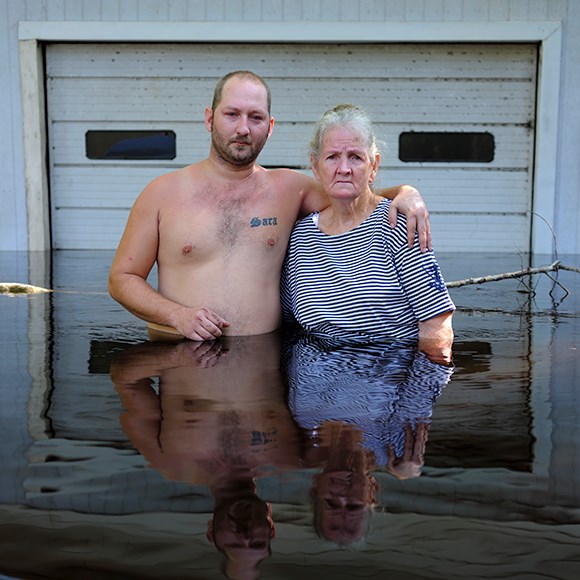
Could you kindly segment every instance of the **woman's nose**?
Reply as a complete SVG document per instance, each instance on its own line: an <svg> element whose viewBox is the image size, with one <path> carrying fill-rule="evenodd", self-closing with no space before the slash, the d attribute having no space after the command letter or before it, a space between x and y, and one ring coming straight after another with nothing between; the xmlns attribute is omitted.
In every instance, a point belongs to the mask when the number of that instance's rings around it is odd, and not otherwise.
<svg viewBox="0 0 580 580"><path fill-rule="evenodd" d="M342 173L349 173L351 170L351 168L347 158L340 158L339 163L338 170Z"/></svg>

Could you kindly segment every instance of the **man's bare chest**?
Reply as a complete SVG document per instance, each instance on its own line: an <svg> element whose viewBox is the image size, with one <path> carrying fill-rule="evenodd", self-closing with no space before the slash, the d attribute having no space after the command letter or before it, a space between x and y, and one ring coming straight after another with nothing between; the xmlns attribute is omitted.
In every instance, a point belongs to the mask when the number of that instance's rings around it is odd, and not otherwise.
<svg viewBox="0 0 580 580"><path fill-rule="evenodd" d="M260 203L251 203L246 200L221 198L209 203L169 208L160 216L160 250L185 257L203 259L205 256L247 254L251 257L264 253L285 252L289 236L295 220L293 212L267 200Z"/></svg>

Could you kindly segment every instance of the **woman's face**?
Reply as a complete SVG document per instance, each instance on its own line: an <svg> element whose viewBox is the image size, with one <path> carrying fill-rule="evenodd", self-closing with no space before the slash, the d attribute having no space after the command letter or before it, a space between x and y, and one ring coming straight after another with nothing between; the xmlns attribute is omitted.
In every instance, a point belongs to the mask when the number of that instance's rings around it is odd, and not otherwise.
<svg viewBox="0 0 580 580"><path fill-rule="evenodd" d="M333 127L327 131L324 137L318 161L311 159L312 167L314 174L328 195L336 199L355 199L365 192L370 192L370 186L376 175L380 158L378 153L374 159L370 157L366 144L359 134L351 127Z"/></svg>

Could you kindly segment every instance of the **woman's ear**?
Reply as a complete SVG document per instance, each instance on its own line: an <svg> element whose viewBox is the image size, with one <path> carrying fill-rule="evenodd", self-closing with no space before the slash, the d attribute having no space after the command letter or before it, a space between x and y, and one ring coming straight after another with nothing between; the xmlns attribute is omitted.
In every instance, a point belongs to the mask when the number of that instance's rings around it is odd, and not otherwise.
<svg viewBox="0 0 580 580"><path fill-rule="evenodd" d="M310 158L311 168L316 179L319 180L319 178L317 168L317 163L314 157L314 156L311 155Z"/></svg>
<svg viewBox="0 0 580 580"><path fill-rule="evenodd" d="M369 177L369 184L373 183L376 177L378 170L380 162L380 153L376 153L375 157L371 165L371 171Z"/></svg>

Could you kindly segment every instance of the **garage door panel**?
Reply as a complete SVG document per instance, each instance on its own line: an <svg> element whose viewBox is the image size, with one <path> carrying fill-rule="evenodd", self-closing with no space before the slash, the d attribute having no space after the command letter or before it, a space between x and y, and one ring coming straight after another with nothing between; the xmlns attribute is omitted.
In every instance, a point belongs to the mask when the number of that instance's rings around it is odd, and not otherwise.
<svg viewBox="0 0 580 580"><path fill-rule="evenodd" d="M418 187L427 201L431 213L452 212L476 213L492 211L498 213L524 213L529 210L528 204L519 192L527 186L527 172L511 172L507 175L496 173L490 175L484 170L472 170L459 173L455 170L432 170L420 173L392 168L380 170L376 182L377 187L386 187L397 184L408 183ZM129 209L140 192L148 182L168 170L154 167L144 168L108 167L101 172L99 179L95 179L94 172L90 167L78 167L73 170L66 168L55 168L54 182L60 193L56 209L69 208L102 208Z"/></svg>
<svg viewBox="0 0 580 580"><path fill-rule="evenodd" d="M434 248L435 252L464 251L497 253L525 253L529 251L530 240L529 221L525 215L475 214L441 215L436 214L431 216L431 222Z"/></svg>
<svg viewBox="0 0 580 580"><path fill-rule="evenodd" d="M431 123L434 119L443 123L506 123L526 125L533 119L532 97L533 87L527 82L454 81L452 89L449 83L439 79L426 86L424 82L386 79L344 79L337 85L336 81L295 79L291 81L271 82L271 89L274 94L272 115L280 122L315 122L325 110L340 102L351 102L365 108L376 122L386 122L402 118L411 123ZM165 77L161 78L101 79L63 79L49 84L49 94L53 104L51 114L53 121L105 121L126 122L143 120L145 114L151 122L202 120L205 107L211 103L211 99L202 99L193 82L179 78Z"/></svg>
<svg viewBox="0 0 580 580"><path fill-rule="evenodd" d="M115 249L119 242L128 217L128 210L122 209L113 209L99 210L79 208L68 209L53 210L53 244L58 248L91 249Z"/></svg>
<svg viewBox="0 0 580 580"><path fill-rule="evenodd" d="M104 209L126 209L130 208L139 194L149 182L158 176L171 170L153 167L146 168L138 167L110 167L100 172L99 178L95 179L94 169L90 167L75 167L74 169L64 168L56 168L53 177L54 186L58 188L59 194L58 202L54 204L55 209L93 208ZM105 210L103 219L108 219L108 215Z"/></svg>
<svg viewBox="0 0 580 580"><path fill-rule="evenodd" d="M435 251L462 250L467 247L470 251L489 252L525 252L529 244L529 234L525 217L516 215L471 215L467 214L453 215L435 215L431 217ZM104 212L90 209L76 208L74 209L62 209L56 212L54 217L55 235L55 242L58 246L80 249L116 249L128 216L128 210L108 209L104 220Z"/></svg>
<svg viewBox="0 0 580 580"><path fill-rule="evenodd" d="M467 124L441 124L410 125L375 123L376 132L383 143L380 147L383 151L381 166L386 167L413 167L418 173L429 167L449 167L457 169L479 167L503 169L527 169L530 164L532 133L527 127L519 127ZM206 157L210 143L210 136L202 122L180 123L154 123L141 121L132 123L94 122L61 122L53 126L51 141L54 165L82 165L90 162L98 166L118 165L120 161L102 160L88 160L85 149L85 134L87 130L99 131L114 130L163 130L174 131L176 135L176 158L161 164L155 161L140 161L143 166L180 167ZM495 154L492 162L476 164L462 162L450 163L406 163L398 159L398 138L400 134L408 131L469 132L487 132L493 135L495 143ZM276 123L273 133L259 158L261 164L267 166L309 167L308 146L313 127L311 123L281 123Z"/></svg>
<svg viewBox="0 0 580 580"><path fill-rule="evenodd" d="M419 172L391 168L391 169L379 171L377 182L378 187L385 187L395 184L411 184L419 189L425 199L431 213L452 212L478 213L483 212L525 213L530 210L530 201L519 193L530 186L527 172L491 172L476 169L461 171L445 169L435 169Z"/></svg>
<svg viewBox="0 0 580 580"><path fill-rule="evenodd" d="M535 46L510 44L507 56L505 45L483 44L460 45L452 44L425 45L419 44L392 45L386 44L320 44L279 44L257 45L217 43L193 45L163 45L130 43L112 45L92 44L77 45L72 56L68 45L50 45L51 57L47 64L48 77L158 77L161 70L165 76L207 81L210 98L216 79L233 70L250 69L270 80L286 77L313 79L326 78L374 78L383 75L389 78L439 78L462 79L482 78L493 79L528 79L530 67L535 63Z"/></svg>

